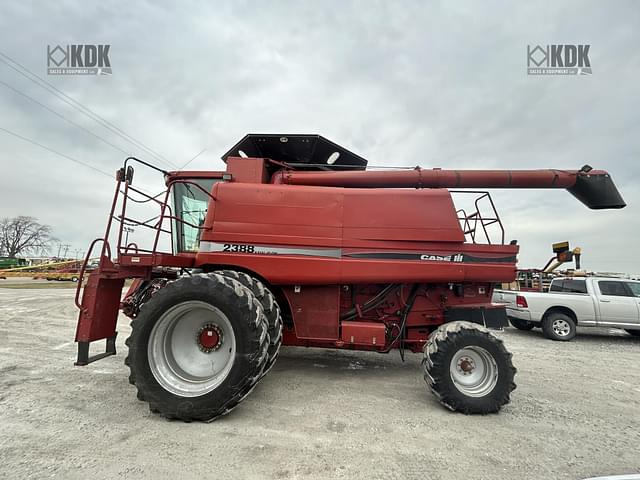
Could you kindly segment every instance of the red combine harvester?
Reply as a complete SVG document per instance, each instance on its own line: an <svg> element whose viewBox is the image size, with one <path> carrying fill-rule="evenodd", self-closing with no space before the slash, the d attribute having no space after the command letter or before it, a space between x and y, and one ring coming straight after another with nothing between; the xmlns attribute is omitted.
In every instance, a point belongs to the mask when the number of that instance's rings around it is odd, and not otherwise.
<svg viewBox="0 0 640 480"><path fill-rule="evenodd" d="M585 165L580 171L552 170L458 170L424 169L366 170L367 160L317 135L248 135L223 156L227 171L166 172L130 156L117 174L117 184L105 237L94 240L86 259L101 242L100 267L90 273L80 301L80 281L75 299L80 311L77 329L78 366L115 354L116 324L119 310L132 319L132 334L127 340L130 381L151 410L172 419L209 421L234 409L274 364L281 345L376 351L384 353L394 349L424 352L424 378L439 401L451 410L472 413L493 413L509 402L516 371L504 344L486 329L508 325L504 309L491 303L493 284L515 280L517 242L505 243L501 222L487 191L473 191L472 210L456 209L449 188L564 188L592 209L623 208L625 204L608 174ZM162 195L150 196L133 185L133 161L162 172L167 189ZM151 228L155 240L149 248L123 243L123 224ZM127 216L130 202L156 204L160 214L143 222ZM89 343L106 338L106 352L89 357ZM121 302L125 279L136 279ZM161 238L171 243L171 251L160 251ZM109 240L111 234L118 239L113 258ZM121 227L111 229L114 219Z"/></svg>

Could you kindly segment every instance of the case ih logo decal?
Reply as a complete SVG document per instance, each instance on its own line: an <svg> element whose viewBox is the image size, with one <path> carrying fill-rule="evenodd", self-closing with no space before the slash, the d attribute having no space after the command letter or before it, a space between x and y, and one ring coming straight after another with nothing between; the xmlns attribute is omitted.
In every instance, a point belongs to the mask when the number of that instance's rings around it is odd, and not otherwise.
<svg viewBox="0 0 640 480"><path fill-rule="evenodd" d="M73 45L54 45L56 46L47 45L47 73L50 75L112 75L112 70L109 57L110 45L100 44L101 45L87 44Z"/></svg>
<svg viewBox="0 0 640 480"><path fill-rule="evenodd" d="M527 45L527 73L530 75L591 75L592 71L589 56L589 51L590 45L584 45L555 44L551 45Z"/></svg>
<svg viewBox="0 0 640 480"><path fill-rule="evenodd" d="M464 255L462 254L449 255L445 256L437 255L425 254L420 255L420 260L438 261L451 262L464 262Z"/></svg>
<svg viewBox="0 0 640 480"><path fill-rule="evenodd" d="M480 261L491 261L502 262L503 258L492 258L482 259L468 256L462 253L448 254L418 253L404 252L370 252L365 253L351 253L343 255L350 258L371 259L402 260L436 261L441 262L453 262L458 263Z"/></svg>

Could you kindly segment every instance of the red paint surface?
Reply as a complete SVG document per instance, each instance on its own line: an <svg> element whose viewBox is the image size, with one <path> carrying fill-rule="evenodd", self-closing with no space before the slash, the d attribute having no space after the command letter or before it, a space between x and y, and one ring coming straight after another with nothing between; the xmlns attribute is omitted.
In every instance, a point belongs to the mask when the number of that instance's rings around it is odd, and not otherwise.
<svg viewBox="0 0 640 480"><path fill-rule="evenodd" d="M467 243L448 188L569 188L576 184L579 172L555 170L503 171L402 170L398 171L275 171L277 164L260 158L246 159L228 158L227 172L173 172L165 179L167 186L193 179L226 177L231 181L215 182L200 242L305 249L332 249L339 253L332 257L296 253L264 254L205 251L203 243L199 253L120 253L112 264L107 241L103 249L100 268L91 273L83 294L76 339L80 343L114 336L121 293L125 278L147 279L177 274L161 268L198 267L208 272L222 267L246 271L264 281L277 297L285 318L284 344L383 351L399 346L400 326L404 326L402 338L405 347L419 351L431 330L444 322L444 312L453 307L477 308L490 305L493 283L515 280L517 245ZM206 349L220 342L217 332L204 331L197 338ZM395 286L371 308L367 306L389 283ZM126 295L133 295L142 282L136 282ZM116 216L116 192L110 218ZM607 172L592 171L590 175L603 175ZM409 299L412 290L416 294L413 303ZM342 319L350 310L358 313ZM109 239L110 222L104 239Z"/></svg>

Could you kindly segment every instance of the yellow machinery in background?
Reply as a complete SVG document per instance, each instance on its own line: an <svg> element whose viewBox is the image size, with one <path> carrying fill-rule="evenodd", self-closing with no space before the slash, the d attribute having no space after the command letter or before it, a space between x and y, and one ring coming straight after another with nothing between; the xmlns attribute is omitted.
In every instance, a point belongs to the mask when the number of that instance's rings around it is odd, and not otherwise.
<svg viewBox="0 0 640 480"><path fill-rule="evenodd" d="M82 262L77 260L65 260L40 264L38 265L24 266L0 270L0 279L4 279L14 277L30 277L34 279L41 279L63 281L77 281L79 277L79 267Z"/></svg>
<svg viewBox="0 0 640 480"><path fill-rule="evenodd" d="M543 292L548 291L551 281L554 277L553 272L562 265L571 262L575 261L575 269L569 274L577 276L583 276L586 274L580 270L581 248L579 247L571 249L568 241L552 244L553 255L542 269L526 269L518 270L516 281L512 283L502 285L502 289L526 291L536 291Z"/></svg>

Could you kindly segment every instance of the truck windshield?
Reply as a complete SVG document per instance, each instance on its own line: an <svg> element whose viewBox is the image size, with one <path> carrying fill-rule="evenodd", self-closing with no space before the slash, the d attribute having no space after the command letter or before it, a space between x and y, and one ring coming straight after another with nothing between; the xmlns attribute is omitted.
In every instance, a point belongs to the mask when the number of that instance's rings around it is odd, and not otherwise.
<svg viewBox="0 0 640 480"><path fill-rule="evenodd" d="M173 186L174 215L193 225L198 226L203 225L211 198L198 188L189 184L178 183ZM177 252L196 252L199 245L201 230L190 225L174 220L173 231L174 250ZM209 193L214 183L221 179L207 178L209 179L189 179L189 181L195 182Z"/></svg>

